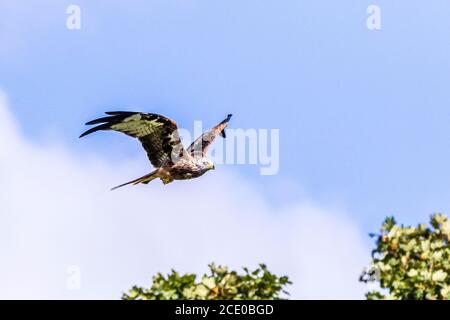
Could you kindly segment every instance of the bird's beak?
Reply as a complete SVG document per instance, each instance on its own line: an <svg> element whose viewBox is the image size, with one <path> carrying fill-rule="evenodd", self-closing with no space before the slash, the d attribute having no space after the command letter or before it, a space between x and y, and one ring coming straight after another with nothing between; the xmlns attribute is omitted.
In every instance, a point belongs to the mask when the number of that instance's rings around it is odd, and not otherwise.
<svg viewBox="0 0 450 320"><path fill-rule="evenodd" d="M211 167L212 170L215 170L215 164L212 164Z"/></svg>

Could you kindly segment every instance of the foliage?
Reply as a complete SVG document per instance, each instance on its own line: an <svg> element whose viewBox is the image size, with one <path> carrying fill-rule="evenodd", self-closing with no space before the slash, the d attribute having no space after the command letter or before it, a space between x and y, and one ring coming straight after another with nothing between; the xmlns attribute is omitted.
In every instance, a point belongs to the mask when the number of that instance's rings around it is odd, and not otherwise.
<svg viewBox="0 0 450 320"><path fill-rule="evenodd" d="M431 215L431 226L427 227L424 223L414 227L399 226L392 217L386 219L383 224L379 235L371 235L377 237L376 248L372 253L373 258L370 269L361 275L360 281L368 283L373 282L378 283L381 290L368 292L366 295L368 299L450 299L450 219L442 214Z"/></svg>
<svg viewBox="0 0 450 320"><path fill-rule="evenodd" d="M234 300L247 299L251 300L264 299L280 299L280 293L288 294L284 289L285 285L292 284L286 276L279 277L269 272L264 264L260 264L259 268L251 272L246 268L243 268L245 274L239 274L235 271L228 271L227 267L217 266L209 264L210 274L203 275L200 282L196 282L196 274L190 274L181 275L174 270L166 277L159 273L153 277L153 281L152 286L148 289L135 286L127 293L122 295L122 299L129 300L173 300L184 299L189 300L193 299L204 300Z"/></svg>

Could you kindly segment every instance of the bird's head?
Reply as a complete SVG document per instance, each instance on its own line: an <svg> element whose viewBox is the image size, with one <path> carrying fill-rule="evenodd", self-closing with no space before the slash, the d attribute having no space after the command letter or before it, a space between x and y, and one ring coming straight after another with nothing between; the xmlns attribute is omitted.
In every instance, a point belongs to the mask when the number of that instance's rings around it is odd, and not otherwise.
<svg viewBox="0 0 450 320"><path fill-rule="evenodd" d="M212 170L210 169L214 170L215 169L215 165L214 164L211 160L207 159L203 159L203 165L206 170Z"/></svg>

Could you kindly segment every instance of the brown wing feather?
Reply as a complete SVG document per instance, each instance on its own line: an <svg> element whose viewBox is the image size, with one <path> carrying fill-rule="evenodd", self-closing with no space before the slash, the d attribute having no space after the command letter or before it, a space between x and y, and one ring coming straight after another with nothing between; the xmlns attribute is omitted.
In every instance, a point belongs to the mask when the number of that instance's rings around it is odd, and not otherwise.
<svg viewBox="0 0 450 320"><path fill-rule="evenodd" d="M228 123L232 116L232 114L229 114L226 119L225 119L220 123L214 127L210 129L205 132L192 143L187 150L190 155L195 156L204 157L215 139L219 134L225 139L225 128L227 127Z"/></svg>
<svg viewBox="0 0 450 320"><path fill-rule="evenodd" d="M168 166L172 165L185 155L184 149L179 136L176 123L172 120L159 114L132 112L117 111L113 112L106 112L110 116L92 120L86 125L101 124L88 130L81 135L80 138L91 133L101 130L112 130L120 132L132 137L138 138L146 151L149 159L153 166L157 167Z"/></svg>

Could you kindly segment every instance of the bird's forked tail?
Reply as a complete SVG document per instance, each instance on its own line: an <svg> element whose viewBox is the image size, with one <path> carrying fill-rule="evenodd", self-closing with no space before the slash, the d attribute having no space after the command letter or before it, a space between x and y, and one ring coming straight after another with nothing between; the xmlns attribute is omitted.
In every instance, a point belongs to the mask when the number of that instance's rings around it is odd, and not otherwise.
<svg viewBox="0 0 450 320"><path fill-rule="evenodd" d="M128 182L117 186L111 189L111 191L115 190L122 187L130 184L135 185L142 183L146 184L158 177L156 173L157 173L157 170L156 170L152 172L139 178Z"/></svg>

